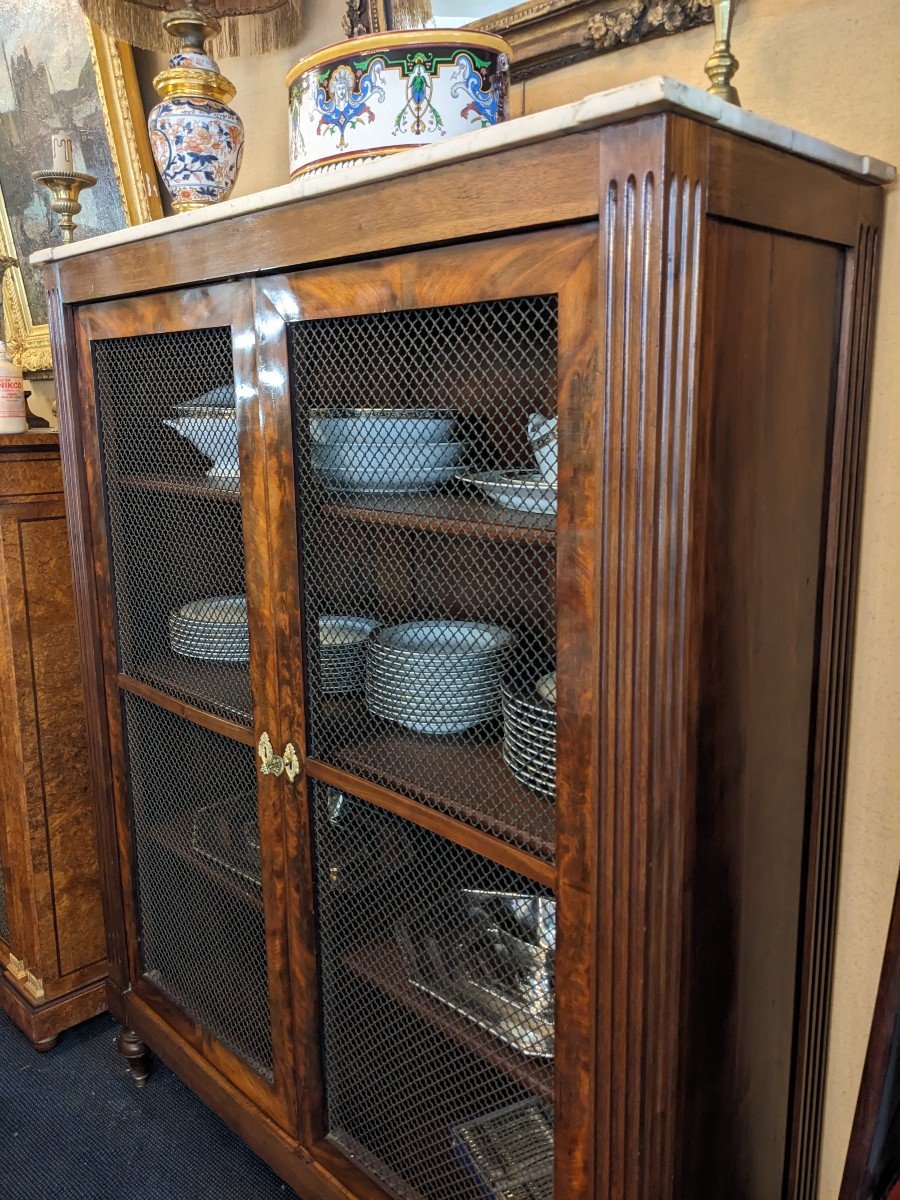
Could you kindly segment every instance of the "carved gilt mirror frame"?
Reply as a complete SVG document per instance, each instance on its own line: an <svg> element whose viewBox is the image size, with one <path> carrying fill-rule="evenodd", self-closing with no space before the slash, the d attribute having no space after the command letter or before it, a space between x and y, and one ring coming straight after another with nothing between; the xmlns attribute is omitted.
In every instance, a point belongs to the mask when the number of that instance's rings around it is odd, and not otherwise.
<svg viewBox="0 0 900 1200"><path fill-rule="evenodd" d="M519 79L568 65L596 54L603 54L655 37L681 32L713 21L713 0L530 0L501 10L473 23L471 27L497 33L505 37L513 49L512 78ZM410 22L392 17L392 12L403 12L405 0L347 0L344 28L349 37L409 26ZM417 0L413 0L415 8L422 8Z"/></svg>

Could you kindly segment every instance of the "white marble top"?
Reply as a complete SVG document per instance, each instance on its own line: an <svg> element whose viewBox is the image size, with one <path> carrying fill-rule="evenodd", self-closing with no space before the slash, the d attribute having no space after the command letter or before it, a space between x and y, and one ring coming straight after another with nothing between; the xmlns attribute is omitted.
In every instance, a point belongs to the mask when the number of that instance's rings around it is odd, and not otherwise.
<svg viewBox="0 0 900 1200"><path fill-rule="evenodd" d="M700 89L661 76L592 95L578 101L435 144L318 175L306 176L288 184L196 210L67 245L52 247L31 255L31 263L41 264L201 226L394 177L551 138L565 131L583 130L658 110L683 112L726 129L877 183L891 183L896 177L895 167L869 156L858 155L776 123L721 100Z"/></svg>

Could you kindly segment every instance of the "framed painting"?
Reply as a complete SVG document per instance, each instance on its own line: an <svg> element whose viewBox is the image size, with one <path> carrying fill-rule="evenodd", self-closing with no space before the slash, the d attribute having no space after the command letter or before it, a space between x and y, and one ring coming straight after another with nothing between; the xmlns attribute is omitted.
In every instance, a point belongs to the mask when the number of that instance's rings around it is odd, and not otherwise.
<svg viewBox="0 0 900 1200"><path fill-rule="evenodd" d="M532 0L505 8L494 0L348 0L343 24L348 36L397 29L470 26L502 35L513 47L512 76L514 80L564 66L596 54L602 54L655 37L681 32L713 21L713 0Z"/></svg>
<svg viewBox="0 0 900 1200"><path fill-rule="evenodd" d="M131 48L113 41L86 20L76 0L0 0L0 253L16 256L20 266L6 273L3 300L7 344L14 359L28 372L46 372L52 367L42 274L29 266L29 254L59 239L56 219L49 206L50 193L32 179L32 171L50 168L51 133L62 129L74 135L77 169L97 176L97 185L81 194L82 211L78 218L79 236L91 236L159 217L162 211Z"/></svg>

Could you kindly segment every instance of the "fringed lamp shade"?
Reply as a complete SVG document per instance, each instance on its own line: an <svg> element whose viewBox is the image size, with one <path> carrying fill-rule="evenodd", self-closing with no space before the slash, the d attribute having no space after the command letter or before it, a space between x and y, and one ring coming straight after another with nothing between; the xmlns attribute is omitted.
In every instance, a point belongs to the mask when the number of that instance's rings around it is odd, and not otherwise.
<svg viewBox="0 0 900 1200"><path fill-rule="evenodd" d="M431 0L404 0L404 2L392 8L392 23L393 27L412 30L426 27L434 20L433 8Z"/></svg>
<svg viewBox="0 0 900 1200"><path fill-rule="evenodd" d="M214 56L229 57L259 54L294 44L300 39L302 0L198 0L198 8L221 22L221 32L210 41L209 50ZM164 31L161 18L168 12L185 7L184 0L79 0L81 7L90 20L113 38L145 49L173 53L178 49L178 41Z"/></svg>

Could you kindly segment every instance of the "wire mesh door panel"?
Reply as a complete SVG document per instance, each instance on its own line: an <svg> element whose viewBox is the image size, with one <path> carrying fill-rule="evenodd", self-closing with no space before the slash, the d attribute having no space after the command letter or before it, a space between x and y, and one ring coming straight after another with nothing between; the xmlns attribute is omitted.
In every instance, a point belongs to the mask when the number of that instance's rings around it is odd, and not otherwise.
<svg viewBox="0 0 900 1200"><path fill-rule="evenodd" d="M510 299L309 320L290 325L305 633L308 755L420 801L546 859L552 859L556 765L555 670L557 296L540 294Z"/></svg>
<svg viewBox="0 0 900 1200"><path fill-rule="evenodd" d="M203 325L213 310L228 321L245 294L236 288L184 293L89 308L83 314L94 384L102 493L94 495L95 519L106 524L120 704L125 781L136 896L128 898L136 991L168 1016L172 1003L191 1020L179 1024L199 1049L279 1120L285 1120L286 1048L274 1043L270 985L278 988L275 1004L280 1004L287 964L268 962L266 911L275 925L277 902L264 878L254 742L254 698L250 680L251 625L266 637L253 597L248 611L232 325ZM183 328L185 310L191 310L197 327ZM169 331L130 334L145 324Z"/></svg>
<svg viewBox="0 0 900 1200"><path fill-rule="evenodd" d="M249 649L231 328L223 327L100 340L94 343L94 366L111 548L120 669L129 676L205 710L247 726L253 723L248 661Z"/></svg>
<svg viewBox="0 0 900 1200"><path fill-rule="evenodd" d="M320 956L326 1136L391 1194L407 1200L553 1200L553 1086L556 908L552 892L411 822L318 781L312 787Z"/></svg>
<svg viewBox="0 0 900 1200"><path fill-rule="evenodd" d="M145 977L263 1078L273 1081L273 1057L269 1011L265 925L263 909L254 749L202 728L142 698L125 694L124 703L140 923L141 956Z"/></svg>

